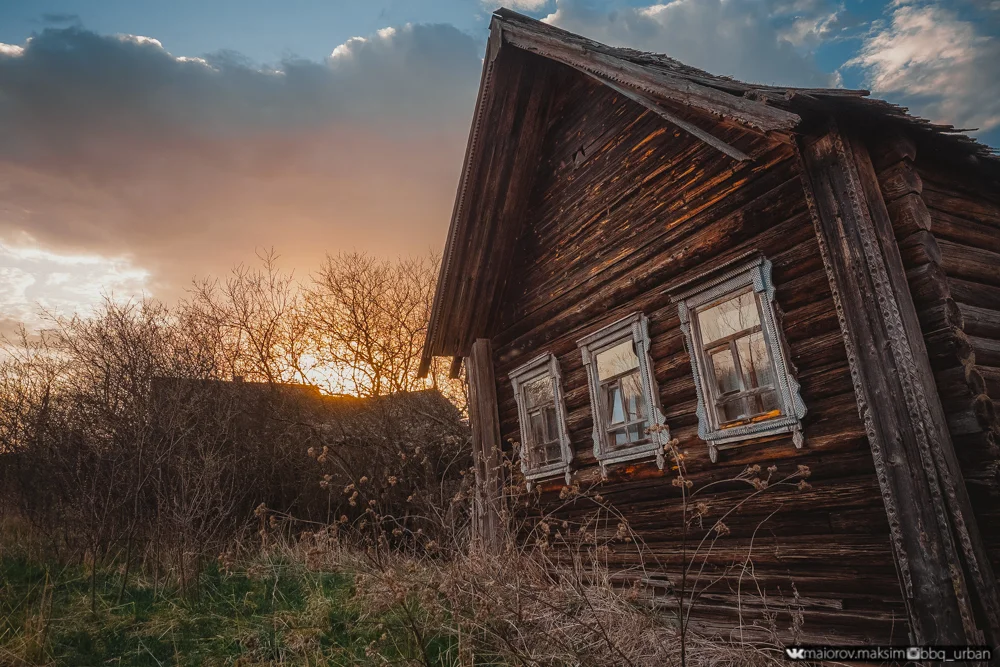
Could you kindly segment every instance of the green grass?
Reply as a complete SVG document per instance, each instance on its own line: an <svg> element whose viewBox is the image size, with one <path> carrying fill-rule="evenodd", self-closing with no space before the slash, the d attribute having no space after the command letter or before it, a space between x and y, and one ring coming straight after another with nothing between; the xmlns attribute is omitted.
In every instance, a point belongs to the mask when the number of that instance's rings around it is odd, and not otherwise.
<svg viewBox="0 0 1000 667"><path fill-rule="evenodd" d="M120 598L121 574L116 570L98 570L94 611L91 607L90 571L82 566L69 567L32 562L21 557L2 555L0 559L0 665L120 665L156 667L166 665L351 665L395 663L424 664L424 654L432 665L453 665L454 643L447 637L425 638L423 648L408 631L399 607L376 615L370 614L355 600L353 576L347 572L314 572L282 560L261 561L248 571L225 574L214 565L206 569L185 596L175 589L154 588L152 578L133 575Z"/></svg>

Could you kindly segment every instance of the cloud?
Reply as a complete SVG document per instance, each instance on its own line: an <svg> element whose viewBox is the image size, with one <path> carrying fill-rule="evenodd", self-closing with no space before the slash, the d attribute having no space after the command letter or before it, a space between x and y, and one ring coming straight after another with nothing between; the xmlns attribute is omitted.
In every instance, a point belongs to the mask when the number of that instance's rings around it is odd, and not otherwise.
<svg viewBox="0 0 1000 667"><path fill-rule="evenodd" d="M860 19L845 8L843 4L834 4L827 0L769 0L767 7L770 23L775 26L777 37L799 48L811 49L827 42L843 40L854 36L855 31L861 24Z"/></svg>
<svg viewBox="0 0 1000 667"><path fill-rule="evenodd" d="M0 303L3 307L4 316L0 321L0 335L12 333L15 321L33 328L42 327L43 321L39 314L41 309L52 315L69 315L75 312L87 313L105 297L127 298L141 294L145 288L149 273L132 265L128 257L104 257L93 255L65 255L41 250L26 238L27 244L9 244L0 242Z"/></svg>
<svg viewBox="0 0 1000 667"><path fill-rule="evenodd" d="M217 274L252 255L256 247L275 247L290 266L314 267L324 252L356 248L387 255L418 253L440 246L445 233L481 69L482 43L448 25L406 25L347 42L325 61L290 60L264 67L231 52L177 58L153 37L100 35L74 26L42 31L22 45L0 47L0 238L32 237L36 246L64 256L130 257L134 266L150 272L144 285L157 296L176 297L194 275Z"/></svg>
<svg viewBox="0 0 1000 667"><path fill-rule="evenodd" d="M584 0L558 0L556 10L544 20L565 29L583 34L602 42L666 54L683 62L720 75L729 75L746 81L804 86L832 86L837 82L834 76L821 70L806 50L796 48L829 35L835 29L840 10L822 0L766 3L725 0L679 0L639 7L616 5L609 9Z"/></svg>
<svg viewBox="0 0 1000 667"><path fill-rule="evenodd" d="M1000 39L980 29L985 22L997 20L997 16L984 16L982 21L961 18L955 10L933 2L897 2L891 5L887 21L877 24L866 38L858 54L847 65L862 68L868 84L876 94L891 96L893 100L910 107L916 113L936 121L989 130L1000 126L1000 97L997 90L1000 77ZM1000 11L1000 6L983 3L985 11Z"/></svg>

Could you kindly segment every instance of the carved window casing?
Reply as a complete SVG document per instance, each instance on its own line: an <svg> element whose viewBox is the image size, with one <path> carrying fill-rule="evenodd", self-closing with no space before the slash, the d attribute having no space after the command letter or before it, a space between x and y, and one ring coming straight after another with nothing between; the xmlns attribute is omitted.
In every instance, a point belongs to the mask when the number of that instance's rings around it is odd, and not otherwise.
<svg viewBox="0 0 1000 667"><path fill-rule="evenodd" d="M594 454L600 465L602 474L606 476L608 466L616 463L654 456L660 469L664 464L664 446L671 440L661 408L649 353L648 320L642 313L636 313L609 325L578 341L588 378L593 420Z"/></svg>
<svg viewBox="0 0 1000 667"><path fill-rule="evenodd" d="M570 466L572 459L572 449L566 424L566 413L561 385L561 376L557 359L549 352L535 358L511 372L510 377L517 405L521 436L520 462L522 471L530 486L533 480L563 475L566 483L570 483Z"/></svg>
<svg viewBox="0 0 1000 667"><path fill-rule="evenodd" d="M739 264L692 288L673 295L673 300L678 303L680 323L691 360L698 398L699 436L708 443L711 461L717 461L719 450L728 448L745 439L792 432L794 445L800 449L803 444L801 421L806 412L797 383L790 371L774 308L774 287L771 281L771 263L761 256Z"/></svg>

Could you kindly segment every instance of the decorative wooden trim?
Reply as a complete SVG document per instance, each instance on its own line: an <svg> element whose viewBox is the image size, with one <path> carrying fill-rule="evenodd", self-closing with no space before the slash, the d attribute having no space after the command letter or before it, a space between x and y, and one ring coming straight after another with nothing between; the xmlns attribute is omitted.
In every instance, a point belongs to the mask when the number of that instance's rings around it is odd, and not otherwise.
<svg viewBox="0 0 1000 667"><path fill-rule="evenodd" d="M665 464L664 446L670 442L670 435L660 403L658 389L652 371L653 366L649 353L648 319L643 313L635 313L608 325L577 341L587 374L593 425L594 454L599 463L602 477L606 478L608 466L628 461L655 456L657 466L662 470ZM602 350L629 339L634 342L638 359L643 393L648 405L650 425L658 428L651 429L649 442L623 449L607 451L605 443L606 425L603 411L598 402L600 384L593 358Z"/></svg>
<svg viewBox="0 0 1000 667"><path fill-rule="evenodd" d="M477 339L473 344L470 356L465 360L469 390L469 415L471 427L476 486L473 501L473 538L476 545L485 549L491 549L499 546L501 526L500 504L502 499L502 485L500 460L501 440L491 342L487 339Z"/></svg>
<svg viewBox="0 0 1000 667"><path fill-rule="evenodd" d="M518 367L509 374L516 402L521 436L521 448L520 463L522 472L527 480L529 492L533 481L563 474L566 485L570 485L570 469L573 457L573 453L566 420L566 410L562 387L562 380L558 361L553 354L546 352ZM528 463L529 457L524 454L529 440L527 411L522 390L524 385L539 378L549 378L553 383L553 388L561 453L561 461L531 469Z"/></svg>
<svg viewBox="0 0 1000 667"><path fill-rule="evenodd" d="M752 438L792 432L795 448L802 448L804 441L800 422L808 410L801 397L799 384L790 371L781 334L774 311L774 287L771 277L771 262L759 255L747 262L744 255L712 271L718 274L695 287L689 287L690 281L685 282L686 289L673 295L671 300L677 303L681 329L690 358L697 394L697 412L699 423L699 436L708 444L710 460L717 463L720 450L733 448L743 441ZM761 329L771 357L782 415L777 418L730 428L719 428L717 417L709 404L710 392L705 384L712 376L705 362L700 335L692 313L701 306L750 286L757 293L761 307Z"/></svg>
<svg viewBox="0 0 1000 667"><path fill-rule="evenodd" d="M982 612L973 601L977 580L967 581L970 572L993 573L989 562L979 561L965 525L975 520L952 501L964 481L942 458L955 458L942 410L930 407L931 400L940 400L926 388L921 372L928 366L914 356L923 352L919 331L911 326L917 319L896 244L888 224L885 208L864 144L849 141L832 122L827 133L799 140L804 190L840 323L860 414L868 437L890 528L890 538L909 618L914 643L968 645L997 640L996 609L989 609L995 590L978 599Z"/></svg>
<svg viewBox="0 0 1000 667"><path fill-rule="evenodd" d="M995 646L1000 645L1000 590L972 508L961 466L954 447L909 281L901 254L908 245L908 239L903 238L897 249L890 244L885 254L889 277L899 304L903 326L911 343L916 372L917 388L924 394L931 425L938 427L935 433L932 429L930 451L942 488L942 496L951 520L953 533L962 558L973 608L977 610L977 626L984 631L988 642ZM876 174L874 159L869 159L867 146L855 135L850 140L863 191L870 202L873 226L879 239L892 238L896 232L886 203L893 197L898 202L914 197L919 204L910 212L917 221L923 214L927 214L927 229L915 232L910 238L926 237L932 247L937 248L934 237L926 232L930 227L930 216L920 195L923 185L912 163L917 147L910 139L896 135L874 143L874 151L885 168L881 174ZM945 318L957 318L959 328L964 328L961 310L950 300L946 303ZM964 375L972 390L975 386L978 373L966 367ZM894 183L912 184L916 187L894 187ZM948 303L955 308L948 314ZM961 360L962 354L956 349L956 356Z"/></svg>

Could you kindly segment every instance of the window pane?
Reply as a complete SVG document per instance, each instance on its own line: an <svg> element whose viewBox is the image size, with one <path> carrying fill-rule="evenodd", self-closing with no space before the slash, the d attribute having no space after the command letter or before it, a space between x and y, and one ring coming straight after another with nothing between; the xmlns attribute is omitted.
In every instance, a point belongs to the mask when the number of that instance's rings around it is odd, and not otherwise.
<svg viewBox="0 0 1000 667"><path fill-rule="evenodd" d="M613 424L621 423L625 421L625 414L623 405L621 388L617 382L613 382L606 386L605 390L606 394L606 412L608 423Z"/></svg>
<svg viewBox="0 0 1000 667"><path fill-rule="evenodd" d="M730 349L727 348L710 355L719 395L722 396L740 389L739 380L736 369L734 360Z"/></svg>
<svg viewBox="0 0 1000 667"><path fill-rule="evenodd" d="M749 291L697 313L703 346L707 346L712 342L754 327L759 325L759 315L756 302L755 292Z"/></svg>
<svg viewBox="0 0 1000 667"><path fill-rule="evenodd" d="M619 447L629 445L628 435L626 430L623 426L623 428L616 429L609 432L609 444L613 447Z"/></svg>
<svg viewBox="0 0 1000 667"><path fill-rule="evenodd" d="M780 405L778 401L777 394L775 391L768 391L760 395L760 399L762 404L762 412L766 413L771 412L778 412L780 415Z"/></svg>
<svg viewBox="0 0 1000 667"><path fill-rule="evenodd" d="M540 445L546 443L545 432L545 423L543 415L539 412L529 413L529 421L531 441L532 446Z"/></svg>
<svg viewBox="0 0 1000 667"><path fill-rule="evenodd" d="M552 405L543 410L546 426L546 441L559 441L559 433L556 408Z"/></svg>
<svg viewBox="0 0 1000 667"><path fill-rule="evenodd" d="M645 438L645 428L646 430L645 422L640 422L629 426L628 431L629 439L633 442L637 442Z"/></svg>
<svg viewBox="0 0 1000 667"><path fill-rule="evenodd" d="M627 418L628 421L634 421L645 417L645 409L640 378L638 371L621 379L621 388L624 400Z"/></svg>
<svg viewBox="0 0 1000 667"><path fill-rule="evenodd" d="M736 399L723 403L718 406L718 414L720 423L725 423L737 420L744 419L749 416L745 399Z"/></svg>
<svg viewBox="0 0 1000 667"><path fill-rule="evenodd" d="M554 403L553 380L551 377L543 377L529 382L524 385L524 394L528 409L535 408L547 404Z"/></svg>
<svg viewBox="0 0 1000 667"><path fill-rule="evenodd" d="M747 388L773 386L774 382L770 355L762 333L758 331L750 335L737 339L736 343L744 378L747 383Z"/></svg>
<svg viewBox="0 0 1000 667"><path fill-rule="evenodd" d="M560 445L557 441L548 445L544 449L544 461L540 462L543 465L561 460L562 454Z"/></svg>
<svg viewBox="0 0 1000 667"><path fill-rule="evenodd" d="M630 370L638 368L639 361L635 351L633 340L629 339L597 354L596 359L598 378L602 380L617 376Z"/></svg>

